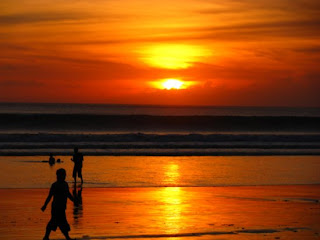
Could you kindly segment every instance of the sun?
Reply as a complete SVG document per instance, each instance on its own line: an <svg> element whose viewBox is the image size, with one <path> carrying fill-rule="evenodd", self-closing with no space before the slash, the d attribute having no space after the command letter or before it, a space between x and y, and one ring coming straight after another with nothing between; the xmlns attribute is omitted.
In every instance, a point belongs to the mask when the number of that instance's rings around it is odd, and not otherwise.
<svg viewBox="0 0 320 240"><path fill-rule="evenodd" d="M153 88L165 90L179 90L186 89L193 85L197 84L197 82L193 81L184 81L180 79L176 78L165 78L167 79L162 79L155 81L149 82L149 83Z"/></svg>
<svg viewBox="0 0 320 240"><path fill-rule="evenodd" d="M168 79L162 83L163 88L168 90L173 89L181 89L183 87L184 83L182 81L175 79Z"/></svg>

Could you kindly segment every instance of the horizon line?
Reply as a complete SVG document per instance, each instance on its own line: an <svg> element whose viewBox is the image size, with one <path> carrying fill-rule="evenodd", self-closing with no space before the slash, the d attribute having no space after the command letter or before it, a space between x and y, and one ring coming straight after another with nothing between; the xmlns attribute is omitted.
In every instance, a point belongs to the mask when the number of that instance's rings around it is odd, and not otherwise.
<svg viewBox="0 0 320 240"><path fill-rule="evenodd" d="M221 108L270 108L320 108L320 104L319 106L287 106L279 105L281 106L267 105L180 105L158 104L142 104L136 103L138 104L131 103L133 104L127 103L91 103L69 102L31 102L33 101L27 102L16 102L0 101L0 104L33 104L54 105L99 105L120 106L125 106L146 107L173 107L171 108L177 107L181 107L208 108L212 107Z"/></svg>

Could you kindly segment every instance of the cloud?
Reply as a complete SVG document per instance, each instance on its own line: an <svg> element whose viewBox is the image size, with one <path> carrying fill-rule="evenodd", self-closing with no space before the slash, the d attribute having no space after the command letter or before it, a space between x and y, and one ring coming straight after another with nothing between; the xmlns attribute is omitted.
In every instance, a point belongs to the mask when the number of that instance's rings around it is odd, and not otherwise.
<svg viewBox="0 0 320 240"><path fill-rule="evenodd" d="M24 55L19 59L10 63L0 64L0 76L9 78L9 80L22 78L25 80L32 81L33 79L37 79L41 82L59 82L64 85L67 83L76 82L101 81L124 81L128 80L141 82L142 81L152 80L168 76L175 72L171 70L159 69L145 66L135 65L108 60L102 60L92 57L87 57L83 55L80 57L73 57L61 54L62 55L28 54Z"/></svg>
<svg viewBox="0 0 320 240"><path fill-rule="evenodd" d="M317 46L311 46L296 48L294 48L294 51L304 53L311 54L309 53L314 54L319 54L320 52L320 46L316 45Z"/></svg>
<svg viewBox="0 0 320 240"><path fill-rule="evenodd" d="M37 80L0 80L0 86L5 87L37 87L46 85L44 83Z"/></svg>
<svg viewBox="0 0 320 240"><path fill-rule="evenodd" d="M0 15L0 24L2 25L19 24L25 24L36 23L47 22L68 21L72 21L88 19L89 15L84 13L66 12L31 12L27 13L19 13L3 15Z"/></svg>
<svg viewBox="0 0 320 240"><path fill-rule="evenodd" d="M136 16L131 14L123 13L119 12L117 13L105 11L102 10L100 11L95 8L94 11L86 8L86 11L75 11L75 6L67 7L66 5L65 9L71 8L68 10L48 10L28 12L20 12L5 14L0 14L0 25L11 25L26 24L49 23L57 23L64 22L68 21L69 23L74 22L75 24L79 22L87 24L99 24L104 23L117 22L130 21L130 19L134 19Z"/></svg>
<svg viewBox="0 0 320 240"><path fill-rule="evenodd" d="M227 13L247 12L256 11L274 11L278 12L279 11L290 12L292 11L297 12L298 9L300 14L307 11L312 12L319 11L320 4L318 0L258 0L260 1L252 0L224 0L226 1L221 1L217 3L216 1L209 1L207 2L212 3L213 7L207 7L200 10L195 10L193 11L206 14Z"/></svg>
<svg viewBox="0 0 320 240"><path fill-rule="evenodd" d="M251 0L237 1L229 0L219 4L218 7L200 7L189 14L196 19L203 14L208 21L205 24L200 21L196 27L197 20L189 25L193 27L187 27L188 20L182 24L168 24L161 26L157 19L145 18L144 13L139 12L140 15L135 16L119 11L109 13L107 9L94 11L90 8L87 12L63 11L53 11L17 13L4 15L0 15L0 25L25 24L32 23L55 22L57 23L67 21L77 24L80 21L85 21L86 26L80 30L78 28L66 33L66 37L57 39L39 38L32 39L33 43L43 43L59 45L96 45L164 42L195 41L209 40L210 41L225 41L232 42L245 40L246 41L268 40L271 38L286 38L290 37L301 38L320 37L320 2L317 0L286 0L276 1L268 0L255 1ZM116 33L130 29L130 31L134 30L137 34L116 34L112 38L108 35L98 37L92 37L90 33L90 29L96 29L96 24L110 27ZM151 22L144 24L137 24L134 19L143 19ZM76 39L70 35L74 31L79 31L80 38ZM117 20L116 27L111 24L111 20ZM81 33L88 32L87 36Z"/></svg>
<svg viewBox="0 0 320 240"><path fill-rule="evenodd" d="M128 37L124 38L102 39L98 40L84 39L59 42L52 42L52 44L63 45L104 45L113 44L148 43L175 42L199 40L224 41L231 42L235 42L244 40L249 42L253 42L259 40L267 40L274 37L279 38L312 38L320 36L320 31L317 30L320 28L320 16L319 19L314 19L298 20L294 19L288 20L279 20L257 21L238 24L230 23L223 26L195 27L179 27L167 29L163 29L164 34L161 36L156 36L146 33L146 36Z"/></svg>

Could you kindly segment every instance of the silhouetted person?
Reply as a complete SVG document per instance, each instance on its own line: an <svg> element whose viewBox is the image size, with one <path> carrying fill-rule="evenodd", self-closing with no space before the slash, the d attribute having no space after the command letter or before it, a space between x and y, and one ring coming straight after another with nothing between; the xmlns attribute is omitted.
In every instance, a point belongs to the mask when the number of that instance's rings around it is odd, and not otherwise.
<svg viewBox="0 0 320 240"><path fill-rule="evenodd" d="M73 158L71 159L74 163L73 176L75 184L76 182L77 175L81 180L81 184L83 183L82 170L82 164L84 159L83 158L83 154L79 152L77 147L75 147L74 150Z"/></svg>
<svg viewBox="0 0 320 240"><path fill-rule="evenodd" d="M50 153L49 162L50 165L54 165L55 163L55 158L54 158L52 153Z"/></svg>
<svg viewBox="0 0 320 240"><path fill-rule="evenodd" d="M71 240L69 235L70 227L67 221L65 212L66 208L67 198L74 202L74 197L70 194L68 185L65 180L66 176L66 172L64 168L59 168L56 173L57 177L57 181L52 184L49 194L41 210L45 211L46 208L52 197L53 197L51 212L51 218L46 228L46 232L43 240L49 240L49 236L52 230L55 232L58 226L67 240Z"/></svg>

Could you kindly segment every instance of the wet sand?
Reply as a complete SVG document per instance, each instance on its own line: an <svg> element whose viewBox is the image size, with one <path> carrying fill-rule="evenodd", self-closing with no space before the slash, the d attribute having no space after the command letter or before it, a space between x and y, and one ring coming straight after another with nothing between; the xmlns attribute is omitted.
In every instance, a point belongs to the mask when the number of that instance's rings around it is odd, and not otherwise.
<svg viewBox="0 0 320 240"><path fill-rule="evenodd" d="M76 207L69 201L67 210L67 217L71 227L70 235L79 239L233 239L299 239L304 240L320 238L320 185L292 185L288 186L204 187L169 187L147 188L82 188L82 206ZM40 209L48 193L48 189L0 189L0 239L42 239L46 225L50 217L50 206L44 214ZM62 233L58 229L57 232L52 232L51 239L63 239Z"/></svg>
<svg viewBox="0 0 320 240"><path fill-rule="evenodd" d="M320 156L290 156L220 157L158 157L124 157L104 156L100 157L92 156L85 156L83 167L83 173L85 182L84 186L93 188L98 187L192 187L225 186L279 185L320 184ZM69 157L55 156L62 159L63 163L52 166L41 161L48 160L48 156L22 157L0 157L0 188L49 188L56 179L56 170L60 168L65 168L67 172L67 182L73 182L72 176L73 164Z"/></svg>

